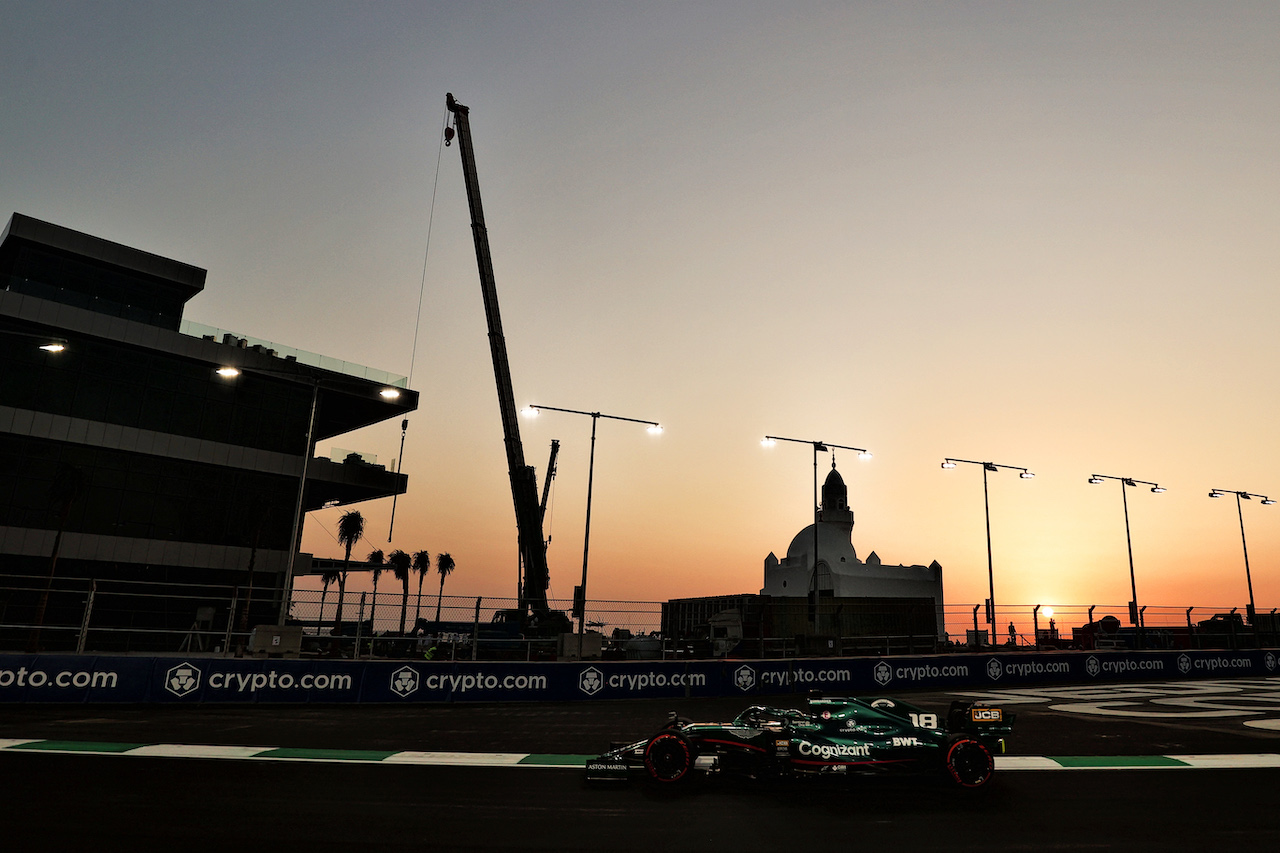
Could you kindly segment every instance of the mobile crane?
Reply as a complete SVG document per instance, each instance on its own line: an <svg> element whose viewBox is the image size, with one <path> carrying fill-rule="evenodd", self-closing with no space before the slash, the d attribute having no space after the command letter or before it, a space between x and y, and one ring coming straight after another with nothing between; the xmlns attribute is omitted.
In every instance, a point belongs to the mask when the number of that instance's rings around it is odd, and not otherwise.
<svg viewBox="0 0 1280 853"><path fill-rule="evenodd" d="M445 145L449 144L456 132L472 222L472 228L504 435L509 475L517 525L520 558L523 569L518 613L498 613L495 618L518 618L529 633L545 636L570 631L571 623L564 613L550 609L546 595L549 584L549 572L542 526L546 497L539 503L535 469L526 464L520 435L505 341L503 333L492 260L482 206L469 124L469 107L459 104L449 92L446 105L453 118L453 127L445 127ZM549 487L558 447L558 442L553 446L547 481Z"/></svg>

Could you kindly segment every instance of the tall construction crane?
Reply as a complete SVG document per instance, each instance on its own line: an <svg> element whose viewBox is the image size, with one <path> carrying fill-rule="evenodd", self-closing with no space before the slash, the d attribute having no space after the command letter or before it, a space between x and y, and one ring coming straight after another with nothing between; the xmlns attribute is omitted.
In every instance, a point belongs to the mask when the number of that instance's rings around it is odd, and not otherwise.
<svg viewBox="0 0 1280 853"><path fill-rule="evenodd" d="M450 92L447 96L447 107L453 117L453 126L445 129L446 146L452 140L456 129L472 223L472 227L505 442L508 467L517 525L519 550L523 573L519 596L521 619L539 633L548 634L568 630L570 622L563 613L551 610L546 597L549 577L542 523L544 509L538 498L535 468L526 464L520 435L505 341L503 333L492 260L482 206L469 124L469 108L458 103ZM557 447L553 446L552 465Z"/></svg>

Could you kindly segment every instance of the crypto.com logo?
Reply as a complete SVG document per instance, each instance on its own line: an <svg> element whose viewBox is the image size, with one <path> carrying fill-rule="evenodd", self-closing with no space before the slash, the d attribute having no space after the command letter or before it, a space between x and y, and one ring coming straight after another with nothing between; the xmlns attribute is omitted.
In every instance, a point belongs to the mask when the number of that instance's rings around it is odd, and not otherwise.
<svg viewBox="0 0 1280 853"><path fill-rule="evenodd" d="M419 687L419 676L417 671L411 667L405 666L392 673L390 689L399 696L403 698L415 692Z"/></svg>
<svg viewBox="0 0 1280 853"><path fill-rule="evenodd" d="M1101 666L1099 661L1095 656L1091 655L1086 659L1085 666L1085 670L1088 675L1095 678L1101 671Z"/></svg>
<svg viewBox="0 0 1280 853"><path fill-rule="evenodd" d="M892 678L892 669L890 665L882 661L873 668L873 675L876 682L884 687Z"/></svg>
<svg viewBox="0 0 1280 853"><path fill-rule="evenodd" d="M181 697L188 695L198 689L200 685L200 670L190 663L184 662L170 668L166 674L164 682L165 689L176 696Z"/></svg>
<svg viewBox="0 0 1280 853"><path fill-rule="evenodd" d="M744 692L750 691L756 685L756 674L752 668L744 665L738 668L734 674L734 682L737 687Z"/></svg>
<svg viewBox="0 0 1280 853"><path fill-rule="evenodd" d="M594 667L589 667L581 672L579 678L579 688L588 695L594 695L602 689L603 685L603 675L601 671Z"/></svg>
<svg viewBox="0 0 1280 853"><path fill-rule="evenodd" d="M1003 673L1004 669L999 660L993 658L988 661L986 666L986 670L989 677L994 680L998 680Z"/></svg>

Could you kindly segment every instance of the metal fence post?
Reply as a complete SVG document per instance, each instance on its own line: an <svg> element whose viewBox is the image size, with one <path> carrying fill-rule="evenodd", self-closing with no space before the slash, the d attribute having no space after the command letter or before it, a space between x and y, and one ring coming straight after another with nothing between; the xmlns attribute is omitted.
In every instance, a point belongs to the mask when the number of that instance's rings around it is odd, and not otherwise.
<svg viewBox="0 0 1280 853"><path fill-rule="evenodd" d="M81 655L85 650L89 623L93 607L97 586L96 579L91 581L91 586L87 596L86 603L78 639L76 652Z"/></svg>
<svg viewBox="0 0 1280 853"><path fill-rule="evenodd" d="M360 657L360 652L362 629L363 625L366 599L366 593L362 592L361 596L356 630L354 659L358 660Z"/></svg>
<svg viewBox="0 0 1280 853"><path fill-rule="evenodd" d="M479 637L479 618L482 600L482 597L477 597L476 599L473 629L472 656L473 661L477 660Z"/></svg>
<svg viewBox="0 0 1280 853"><path fill-rule="evenodd" d="M222 649L224 655L231 651L231 638L234 621L238 605L239 586L237 585L233 591L227 622Z"/></svg>

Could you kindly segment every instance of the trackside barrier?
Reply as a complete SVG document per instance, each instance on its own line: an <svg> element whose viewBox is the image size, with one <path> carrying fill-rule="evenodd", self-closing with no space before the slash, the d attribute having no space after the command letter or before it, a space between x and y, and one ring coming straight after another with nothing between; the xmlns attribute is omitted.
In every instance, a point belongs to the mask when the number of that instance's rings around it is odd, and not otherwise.
<svg viewBox="0 0 1280 853"><path fill-rule="evenodd" d="M354 661L185 657L156 658L78 655L0 655L0 703L411 703L606 700L633 698L751 696L813 691L860 694L919 689L988 688L1025 685L1280 676L1280 651L1272 649L1230 651L1075 652L769 660L582 662L567 663Z"/></svg>

